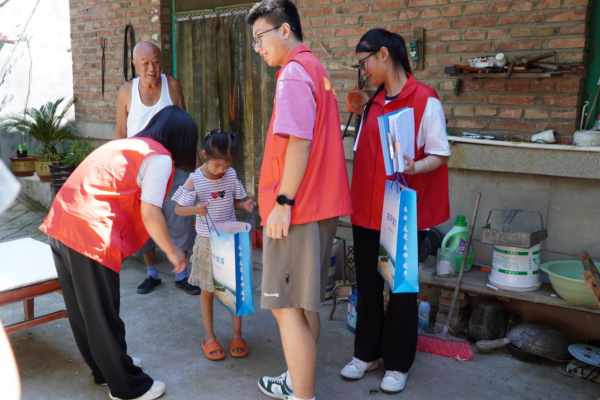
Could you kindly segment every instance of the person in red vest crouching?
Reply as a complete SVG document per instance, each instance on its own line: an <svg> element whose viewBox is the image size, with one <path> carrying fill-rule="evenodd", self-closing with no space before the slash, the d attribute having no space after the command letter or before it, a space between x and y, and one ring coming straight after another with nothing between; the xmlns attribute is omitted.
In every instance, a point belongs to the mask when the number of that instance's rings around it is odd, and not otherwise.
<svg viewBox="0 0 600 400"><path fill-rule="evenodd" d="M96 385L108 385L111 399L156 399L166 391L164 382L155 381L142 371L140 360L128 356L125 335L125 325L119 315L120 297L120 272L122 260L139 250L150 237L164 250L176 273L186 268L187 260L185 253L174 245L169 235L161 207L172 183L175 167L192 172L196 167L197 126L190 115L176 106L168 106L157 113L143 130L133 137L107 143L90 154L74 172L57 195L40 230L48 235L71 326L78 348L91 370Z"/></svg>

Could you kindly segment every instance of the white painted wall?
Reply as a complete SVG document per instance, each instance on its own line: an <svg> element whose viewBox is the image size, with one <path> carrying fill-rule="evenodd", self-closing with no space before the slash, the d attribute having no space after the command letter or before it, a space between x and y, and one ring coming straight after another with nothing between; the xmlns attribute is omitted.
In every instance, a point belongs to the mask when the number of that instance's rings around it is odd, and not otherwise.
<svg viewBox="0 0 600 400"><path fill-rule="evenodd" d="M15 40L19 34L24 33L31 37L31 54L33 60L31 90L27 107L38 107L49 101L53 101L61 97L70 99L73 95L72 56L68 50L71 46L70 35L70 13L68 0L0 0L0 32L11 40ZM21 112L25 105L29 75L30 60L26 43L22 42L15 44L0 45L0 115L9 112ZM74 118L74 107L70 112L69 118Z"/></svg>

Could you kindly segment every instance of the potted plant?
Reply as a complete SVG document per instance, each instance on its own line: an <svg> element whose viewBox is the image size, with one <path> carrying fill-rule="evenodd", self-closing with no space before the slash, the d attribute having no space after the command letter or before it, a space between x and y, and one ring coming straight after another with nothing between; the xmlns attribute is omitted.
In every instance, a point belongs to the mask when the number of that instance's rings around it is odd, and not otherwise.
<svg viewBox="0 0 600 400"><path fill-rule="evenodd" d="M55 196L59 191L72 173L94 149L94 148L90 140L75 140L71 142L68 150L62 154L58 161L49 165L53 189Z"/></svg>
<svg viewBox="0 0 600 400"><path fill-rule="evenodd" d="M31 176L35 171L34 157L28 156L27 144L24 141L25 137L22 132L20 136L20 141L17 145L17 153L16 157L9 157L11 164L11 168L15 176ZM24 108L27 109L31 85L31 78L32 64L33 60L31 56L31 49L30 45L31 37L24 34L18 36L18 40L9 40L7 36L0 33L0 50L4 44L7 43L14 44L20 42L26 42L28 51L30 64L29 67L29 76L26 99Z"/></svg>
<svg viewBox="0 0 600 400"><path fill-rule="evenodd" d="M59 114L58 109L65 98L61 98L54 102L49 102L38 109L34 108L26 109L22 115L14 113L0 118L0 127L8 130L13 129L19 131L23 135L29 135L41 144L41 154L35 156L35 165L38 175L42 181L50 181L50 174L47 165L57 160L59 155L56 146L60 140L69 139L75 139L75 126L73 122L66 119L66 115L69 110L78 99L74 98L67 103ZM15 172L14 166L13 162L13 172Z"/></svg>

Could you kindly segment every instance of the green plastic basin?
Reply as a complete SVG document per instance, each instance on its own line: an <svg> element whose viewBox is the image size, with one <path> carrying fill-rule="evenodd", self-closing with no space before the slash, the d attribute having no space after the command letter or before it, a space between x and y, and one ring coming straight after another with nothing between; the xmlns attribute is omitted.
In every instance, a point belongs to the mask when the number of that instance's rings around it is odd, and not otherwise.
<svg viewBox="0 0 600 400"><path fill-rule="evenodd" d="M564 299L574 303L600 308L594 297L581 276L581 272L584 272L583 264L579 261L553 261L541 265L540 268L549 275L550 281L555 291ZM600 265L596 263L596 267L600 269Z"/></svg>

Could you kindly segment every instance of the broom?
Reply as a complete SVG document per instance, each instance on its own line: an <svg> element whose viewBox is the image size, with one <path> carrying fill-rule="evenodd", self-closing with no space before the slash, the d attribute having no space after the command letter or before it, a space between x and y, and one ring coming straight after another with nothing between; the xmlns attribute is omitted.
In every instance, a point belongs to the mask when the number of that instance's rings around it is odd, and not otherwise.
<svg viewBox="0 0 600 400"><path fill-rule="evenodd" d="M473 356L473 353L469 342L449 335L448 332L449 325L457 301L466 262L468 255L481 197L481 193L478 193L472 220L459 274L445 325L441 333L435 334L419 334L417 348L418 351L430 353L446 357L453 358L459 357L460 359L471 360Z"/></svg>

